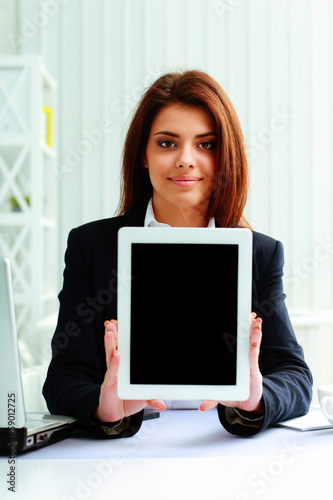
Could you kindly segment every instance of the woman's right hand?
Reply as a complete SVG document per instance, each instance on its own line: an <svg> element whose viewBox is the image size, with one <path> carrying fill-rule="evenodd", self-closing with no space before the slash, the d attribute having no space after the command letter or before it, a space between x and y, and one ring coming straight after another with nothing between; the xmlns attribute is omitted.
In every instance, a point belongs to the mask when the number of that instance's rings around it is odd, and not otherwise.
<svg viewBox="0 0 333 500"><path fill-rule="evenodd" d="M141 411L147 404L155 410L163 411L166 407L162 400L152 400L148 401L142 400L122 400L118 398L117 391L117 381L120 358L117 348L118 342L118 322L115 320L105 321L105 335L104 340L105 346L107 370L101 388L99 400L99 404L94 413L95 418L102 422L113 422L118 421L125 417L135 414Z"/></svg>

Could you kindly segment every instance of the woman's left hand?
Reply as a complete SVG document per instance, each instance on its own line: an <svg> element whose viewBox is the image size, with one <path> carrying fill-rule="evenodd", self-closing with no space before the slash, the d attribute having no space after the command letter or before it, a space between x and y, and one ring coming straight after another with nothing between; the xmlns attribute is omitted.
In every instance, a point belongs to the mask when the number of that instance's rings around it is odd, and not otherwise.
<svg viewBox="0 0 333 500"><path fill-rule="evenodd" d="M250 338L250 348L249 352L250 372L250 397L245 401L202 401L199 410L202 411L210 410L219 403L227 407L231 407L250 412L253 412L262 415L264 411L262 400L263 384L263 378L259 368L259 354L262 335L262 318L257 318L255 313L251 313Z"/></svg>

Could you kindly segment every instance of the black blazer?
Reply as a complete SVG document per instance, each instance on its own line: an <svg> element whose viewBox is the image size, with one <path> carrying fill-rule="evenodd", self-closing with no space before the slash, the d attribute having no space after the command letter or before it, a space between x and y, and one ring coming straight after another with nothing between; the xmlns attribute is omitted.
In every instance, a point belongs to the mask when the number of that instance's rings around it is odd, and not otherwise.
<svg viewBox="0 0 333 500"><path fill-rule="evenodd" d="M144 226L145 208L134 214L105 219L86 224L71 231L68 238L68 246L66 252L63 288L59 295L60 307L57 326L52 341L52 357L43 391L50 413L75 416L95 434L107 437L102 429L93 423L92 414L98 404L100 389L106 369L104 342L104 320L117 319L117 231L123 226ZM283 248L281 243L265 235L253 232L253 267L252 308L263 320L263 335L259 361L261 372L263 376L263 399L265 411L261 429L281 420L305 414L308 410L312 394L312 379L310 371L304 360L303 352L295 337L285 304L282 284ZM257 433L258 429L228 422L225 415L225 407L218 405L218 415L223 426L231 433L245 435ZM141 427L143 411L131 417L129 428L121 433L121 437L132 435Z"/></svg>

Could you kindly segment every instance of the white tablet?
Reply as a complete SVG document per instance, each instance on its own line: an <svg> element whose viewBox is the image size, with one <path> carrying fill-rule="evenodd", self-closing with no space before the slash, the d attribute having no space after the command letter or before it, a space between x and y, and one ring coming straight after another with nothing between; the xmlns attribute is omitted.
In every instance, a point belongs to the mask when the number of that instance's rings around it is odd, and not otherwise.
<svg viewBox="0 0 333 500"><path fill-rule="evenodd" d="M118 344L120 363L118 382L118 394L121 399L216 400L246 400L249 396L249 335L251 308L252 270L252 233L249 229L232 228L159 228L123 227L118 234Z"/></svg>

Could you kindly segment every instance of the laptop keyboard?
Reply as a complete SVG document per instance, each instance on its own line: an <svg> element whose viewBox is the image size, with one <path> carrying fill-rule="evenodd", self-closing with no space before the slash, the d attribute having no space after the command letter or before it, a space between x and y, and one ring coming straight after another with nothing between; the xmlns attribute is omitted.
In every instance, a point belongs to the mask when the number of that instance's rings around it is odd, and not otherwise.
<svg viewBox="0 0 333 500"><path fill-rule="evenodd" d="M49 420L42 422L40 420L28 418L26 422L26 426L29 434L33 432L38 432L47 429L51 428L54 426L58 426L60 422L55 420Z"/></svg>

